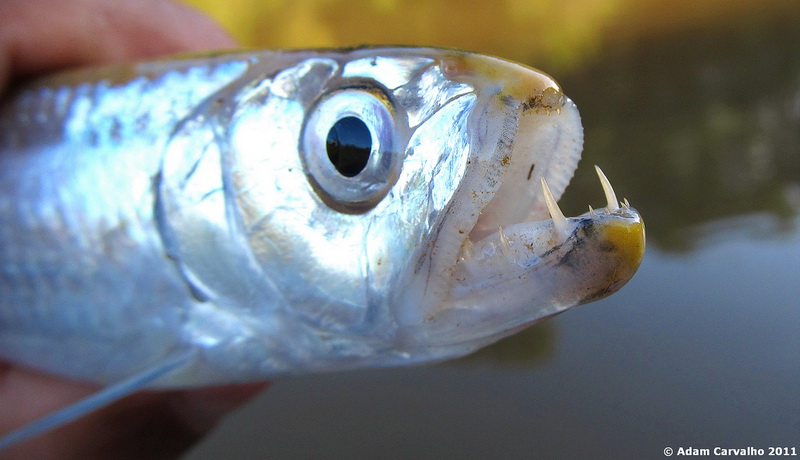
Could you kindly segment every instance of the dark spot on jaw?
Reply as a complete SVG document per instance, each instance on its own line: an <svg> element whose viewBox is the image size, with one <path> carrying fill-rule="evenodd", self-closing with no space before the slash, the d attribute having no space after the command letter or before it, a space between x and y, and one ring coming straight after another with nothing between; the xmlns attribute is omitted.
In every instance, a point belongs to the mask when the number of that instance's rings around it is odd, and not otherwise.
<svg viewBox="0 0 800 460"><path fill-rule="evenodd" d="M538 109L542 109L549 113L554 110L560 109L564 104L564 97L561 92L552 88L547 88L542 93L530 97L524 102L520 106L523 113L530 111L535 111L538 113Z"/></svg>
<svg viewBox="0 0 800 460"><path fill-rule="evenodd" d="M605 242L601 243L599 247L599 250L603 252L612 252L616 250L617 249L615 245L613 243L609 242Z"/></svg>
<svg viewBox="0 0 800 460"><path fill-rule="evenodd" d="M574 233L569 237L567 241L571 241L571 248L565 252L561 259L557 262L557 266L567 266L574 269L580 266L582 262L582 254L587 241L591 239L596 231L594 227L594 222L590 219L583 219L576 229Z"/></svg>
<svg viewBox="0 0 800 460"><path fill-rule="evenodd" d="M523 113L534 110L542 109L547 110L551 110L554 108L544 102L542 95L537 95L529 98L524 102L522 103L521 108Z"/></svg>
<svg viewBox="0 0 800 460"><path fill-rule="evenodd" d="M417 262L415 266L414 273L415 274L419 273L422 268L423 265L426 257L426 254L422 254L417 261Z"/></svg>
<svg viewBox="0 0 800 460"><path fill-rule="evenodd" d="M531 97L522 104L521 107L522 112L526 112L532 109L537 106L537 97L536 96L532 97Z"/></svg>
<svg viewBox="0 0 800 460"><path fill-rule="evenodd" d="M560 250L563 245L564 244L559 244L555 246L544 252L540 257L542 258L546 258L550 256L552 254Z"/></svg>
<svg viewBox="0 0 800 460"><path fill-rule="evenodd" d="M573 241L570 249L564 253L562 257L556 264L557 267L566 266L575 269L580 266L582 261L581 254L586 241L583 237L576 237Z"/></svg>
<svg viewBox="0 0 800 460"><path fill-rule="evenodd" d="M584 304L599 300L608 296L618 290L614 285L602 288L595 292L589 294L580 299L579 304Z"/></svg>
<svg viewBox="0 0 800 460"><path fill-rule="evenodd" d="M531 164L531 166L527 175L527 179L528 181L531 179L533 171L534 171L535 165L536 164Z"/></svg>

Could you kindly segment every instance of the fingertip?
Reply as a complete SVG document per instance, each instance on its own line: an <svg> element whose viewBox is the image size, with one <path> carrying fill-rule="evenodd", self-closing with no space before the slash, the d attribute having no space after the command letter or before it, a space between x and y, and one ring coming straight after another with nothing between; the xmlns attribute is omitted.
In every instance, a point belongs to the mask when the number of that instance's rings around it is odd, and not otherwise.
<svg viewBox="0 0 800 460"><path fill-rule="evenodd" d="M165 54L175 52L188 52L235 48L239 45L228 32L219 24L203 12L191 6L181 3L163 0L148 0L146 1L132 2L126 7L131 9L131 18L138 19L130 23L131 33L145 39L139 30L145 30L154 34L150 40L154 49L148 50L143 46L143 51L148 54ZM131 40L131 45L135 50L137 46L145 45L141 40Z"/></svg>
<svg viewBox="0 0 800 460"><path fill-rule="evenodd" d="M113 1L109 0L2 0L0 4L0 85L15 79L65 68L104 63L145 59L178 53L196 52L237 47L235 40L213 20L195 8L168 0Z"/></svg>

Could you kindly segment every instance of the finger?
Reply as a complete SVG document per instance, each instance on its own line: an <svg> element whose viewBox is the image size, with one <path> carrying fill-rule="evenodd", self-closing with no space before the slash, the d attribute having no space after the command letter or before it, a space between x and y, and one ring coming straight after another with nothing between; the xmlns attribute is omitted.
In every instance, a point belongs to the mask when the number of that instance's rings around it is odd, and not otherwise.
<svg viewBox="0 0 800 460"><path fill-rule="evenodd" d="M190 7L164 0L4 0L0 4L0 88L10 79L51 71L56 69L97 63L125 61L176 53L235 47L235 41L208 17Z"/></svg>
<svg viewBox="0 0 800 460"><path fill-rule="evenodd" d="M83 460L98 458L175 458L185 451L211 429L228 413L246 402L265 388L267 383L255 383L188 390L152 391L137 393L46 434L14 446L2 452L4 458L12 459L19 458L60 459L79 458ZM10 365L0 363L0 431L6 433L51 412L64 407L97 390L95 385L60 379Z"/></svg>
<svg viewBox="0 0 800 460"><path fill-rule="evenodd" d="M77 422L71 427L64 427L61 433L54 433L58 448L50 451L63 453L70 450L75 458L85 459L90 458L176 458L192 446L220 421L223 416L243 404L265 388L267 384L248 384L190 390L182 390L159 392L144 392L132 395Z"/></svg>
<svg viewBox="0 0 800 460"><path fill-rule="evenodd" d="M31 370L22 369L10 364L0 362L0 419L0 433L7 433L84 397L98 390L97 386L89 384L66 380L58 380L44 374Z"/></svg>

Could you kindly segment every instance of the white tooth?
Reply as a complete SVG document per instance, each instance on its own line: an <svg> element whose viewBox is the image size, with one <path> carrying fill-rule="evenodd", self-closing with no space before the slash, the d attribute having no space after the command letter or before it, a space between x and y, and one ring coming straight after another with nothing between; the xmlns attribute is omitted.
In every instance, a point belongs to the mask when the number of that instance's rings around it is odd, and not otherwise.
<svg viewBox="0 0 800 460"><path fill-rule="evenodd" d="M508 239L501 226L500 225L498 231L501 244L501 250L505 257L509 257L511 250L510 243Z"/></svg>
<svg viewBox="0 0 800 460"><path fill-rule="evenodd" d="M542 187L547 207L556 231L565 235L567 234L567 224L566 219L553 196L551 191L543 176L541 178Z"/></svg>
<svg viewBox="0 0 800 460"><path fill-rule="evenodd" d="M596 214L594 210L590 204L589 207L589 212L591 217L594 218L596 217Z"/></svg>
<svg viewBox="0 0 800 460"><path fill-rule="evenodd" d="M612 212L620 208L614 191L609 181L605 175L599 167L595 166L596 170L606 197L608 203L607 204L606 208L608 212Z"/></svg>
<svg viewBox="0 0 800 460"><path fill-rule="evenodd" d="M625 199L624 197L623 201L623 205L625 209L629 209L630 207L630 205L626 197Z"/></svg>

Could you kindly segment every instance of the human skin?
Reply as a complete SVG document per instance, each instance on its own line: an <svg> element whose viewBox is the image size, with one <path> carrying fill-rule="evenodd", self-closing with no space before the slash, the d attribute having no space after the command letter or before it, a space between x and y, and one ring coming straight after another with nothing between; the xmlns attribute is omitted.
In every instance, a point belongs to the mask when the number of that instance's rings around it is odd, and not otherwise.
<svg viewBox="0 0 800 460"><path fill-rule="evenodd" d="M144 59L164 55L236 47L234 40L207 17L189 7L165 0L0 0L0 98L13 85L28 78L68 68ZM223 416L249 399L265 387L265 383L187 390L140 392L90 414L68 425L0 452L3 459L137 458L175 458L203 437ZM0 436L91 394L100 389L95 385L53 377L0 361Z"/></svg>

